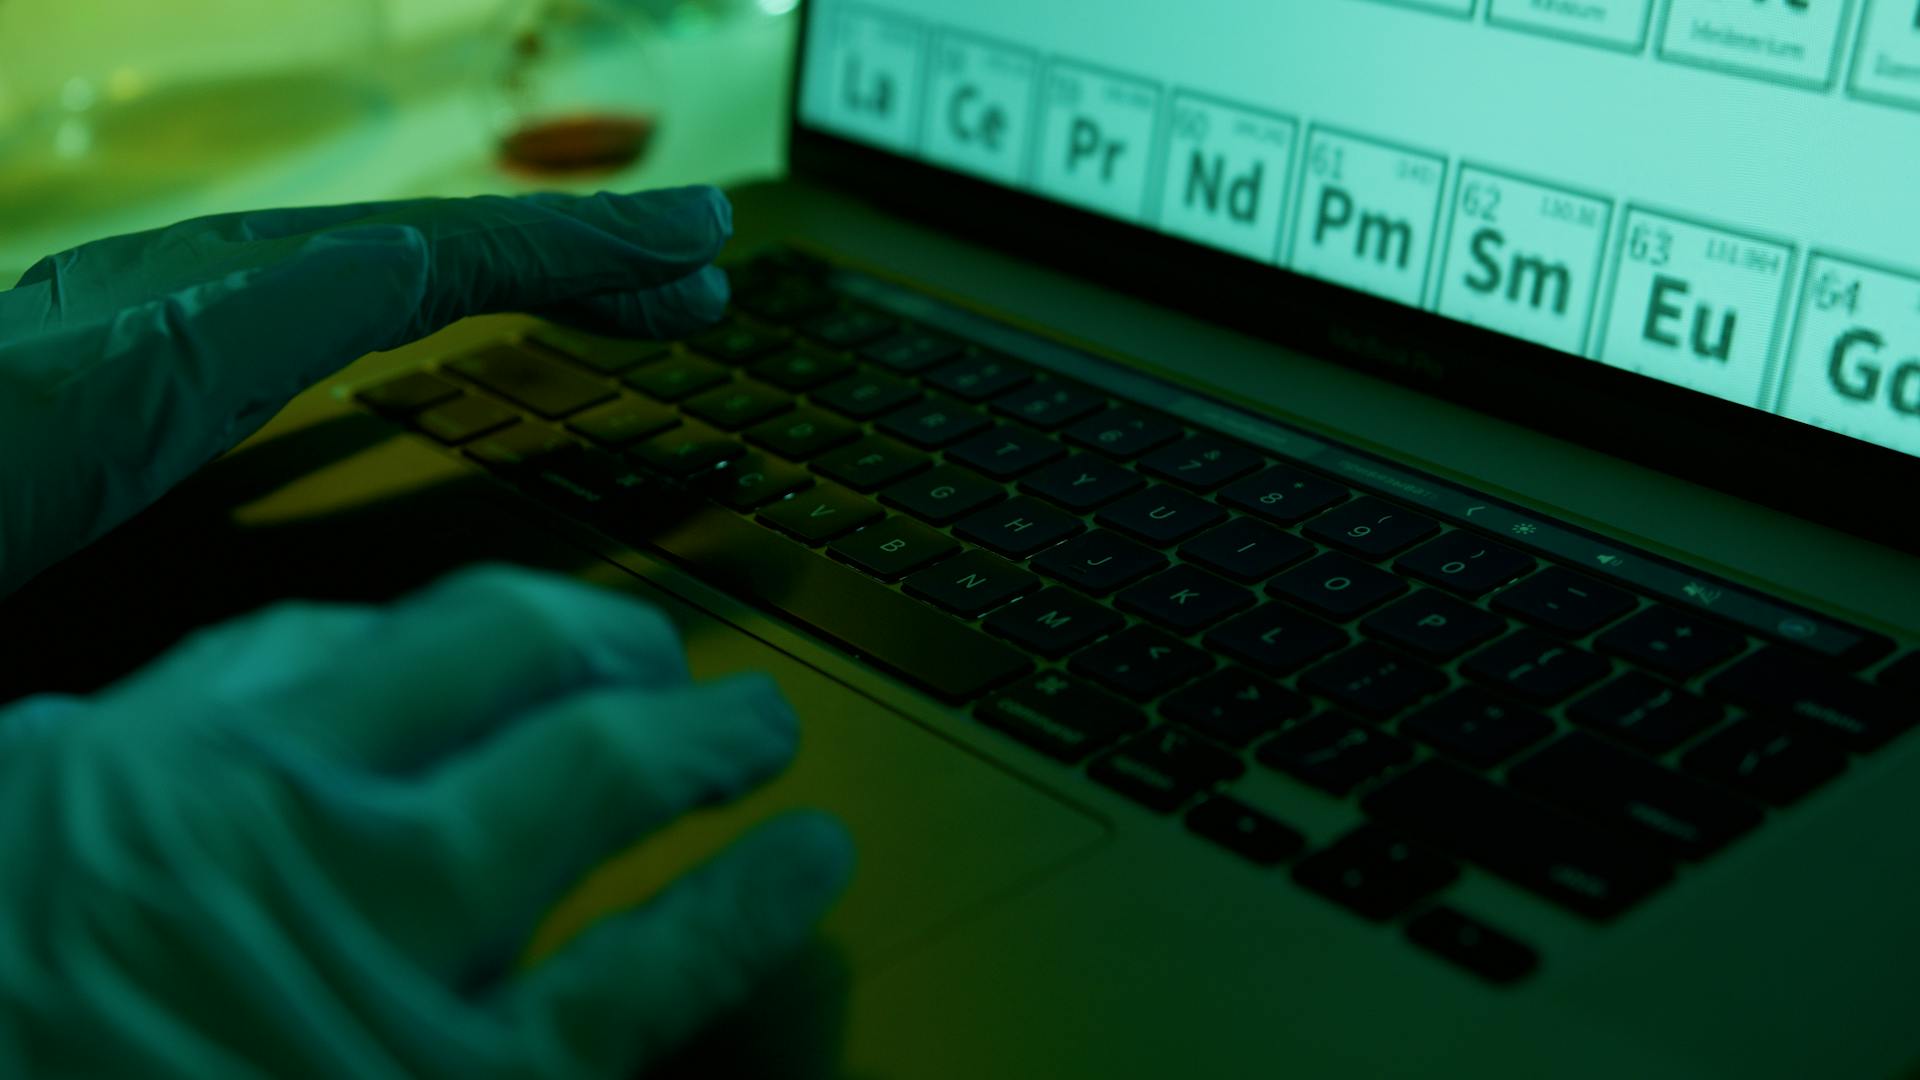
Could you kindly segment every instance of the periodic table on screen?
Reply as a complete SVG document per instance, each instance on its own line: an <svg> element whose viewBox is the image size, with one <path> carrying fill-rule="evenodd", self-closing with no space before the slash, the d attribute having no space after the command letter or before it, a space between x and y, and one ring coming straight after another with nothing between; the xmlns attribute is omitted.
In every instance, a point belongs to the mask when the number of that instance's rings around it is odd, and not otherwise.
<svg viewBox="0 0 1920 1080"><path fill-rule="evenodd" d="M823 129L1229 252L1903 450L1920 454L1920 0L1259 0L1265 19L1245 34L1286 45L1294 9L1324 38L1313 45L1348 57L1292 84L1286 71L1235 77L1205 62L1204 47L1247 50L1229 19L1154 38L1154 27L1103 30L1104 49L1076 49L1076 32L1010 33L1020 16L1002 16L998 34L968 14L981 5L919 0L828 2L820 7L802 114ZM1509 122L1488 133L1426 121L1422 109L1516 94L1541 97L1525 106L1548 118L1554 93L1584 94L1581 116L1605 115L1612 94L1621 118L1607 137L1611 167L1578 169L1547 160L1545 132ZM1674 189L1674 146L1719 146L1684 166L1694 179L1723 174L1765 196L1715 198ZM1819 200L1827 218L1884 204L1909 208L1870 230L1820 236L1794 201ZM1690 143L1671 128L1714 119L1662 104L1727 86L1725 114L1742 138L1711 131ZM1393 64L1358 51L1391 36L1417 62ZM1358 73L1340 98L1311 92L1345 69ZM1475 50L1474 67L1448 66L1463 49ZM1422 90L1421 70L1454 83ZM1390 87L1370 64L1405 75ZM1307 71L1302 45L1285 62Z"/></svg>

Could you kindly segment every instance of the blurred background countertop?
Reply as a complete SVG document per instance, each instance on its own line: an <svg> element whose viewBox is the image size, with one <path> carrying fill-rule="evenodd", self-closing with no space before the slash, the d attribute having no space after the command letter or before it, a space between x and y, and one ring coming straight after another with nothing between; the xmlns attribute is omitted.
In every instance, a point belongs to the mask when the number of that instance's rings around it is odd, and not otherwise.
<svg viewBox="0 0 1920 1080"><path fill-rule="evenodd" d="M99 237L150 228L193 216L263 207L544 190L636 189L699 182L729 184L778 175L798 0L337 0L298 8L265 0L0 0L0 289L40 257ZM527 132L577 134L581 120L634 137L585 169L520 155Z"/></svg>

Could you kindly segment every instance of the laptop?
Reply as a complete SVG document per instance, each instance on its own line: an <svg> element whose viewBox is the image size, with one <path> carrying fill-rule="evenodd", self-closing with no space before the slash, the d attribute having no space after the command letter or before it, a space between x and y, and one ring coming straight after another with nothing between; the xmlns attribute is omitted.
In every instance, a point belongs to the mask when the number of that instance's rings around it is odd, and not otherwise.
<svg viewBox="0 0 1920 1080"><path fill-rule="evenodd" d="M804 749L790 773L740 806L695 816L607 865L554 912L530 953L651 892L754 820L790 804L838 811L861 845L861 869L804 969L709 1043L690 1071L839 1076L1915 1076L1920 1058L1920 566L1920 220L1912 200L1920 40L1911 3L1437 0L1133 4L818 0L801 16L788 179L739 189L729 319L682 343L611 340L513 315L482 318L352 366L144 517L0 607L35 689L97 686L192 625L280 597L388 598L470 560L509 558L632 591L680 624L697 674L770 670L804 717ZM103 612L75 648L72 611Z"/></svg>

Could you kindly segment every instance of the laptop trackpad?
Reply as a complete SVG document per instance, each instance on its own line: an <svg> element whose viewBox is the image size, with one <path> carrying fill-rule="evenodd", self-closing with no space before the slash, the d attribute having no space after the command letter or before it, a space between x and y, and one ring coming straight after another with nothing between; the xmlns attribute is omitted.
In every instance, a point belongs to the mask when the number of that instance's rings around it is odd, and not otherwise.
<svg viewBox="0 0 1920 1080"><path fill-rule="evenodd" d="M1063 865L1105 838L1102 824L771 646L636 579L632 588L669 613L684 634L696 679L750 669L770 672L780 684L802 718L802 749L794 766L765 789L734 806L693 815L606 865L555 912L534 942L538 954L599 916L649 897L685 869L716 852L753 823L786 808L813 807L836 812L850 827L858 849L856 876L844 900L827 918L823 932L857 973L899 956L963 914Z"/></svg>

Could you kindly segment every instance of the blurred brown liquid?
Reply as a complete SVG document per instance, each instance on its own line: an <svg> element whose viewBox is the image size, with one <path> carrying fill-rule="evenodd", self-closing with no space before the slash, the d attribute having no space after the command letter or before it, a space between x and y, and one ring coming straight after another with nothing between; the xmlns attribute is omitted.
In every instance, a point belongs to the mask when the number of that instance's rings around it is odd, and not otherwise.
<svg viewBox="0 0 1920 1080"><path fill-rule="evenodd" d="M548 175L612 171L631 165L645 155L658 125L651 114L616 115L610 114L590 114L546 119L528 124L502 138L500 152L503 165L518 172Z"/></svg>

